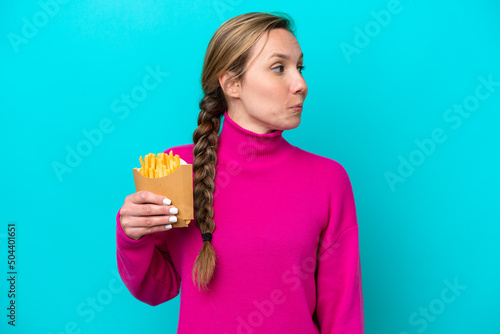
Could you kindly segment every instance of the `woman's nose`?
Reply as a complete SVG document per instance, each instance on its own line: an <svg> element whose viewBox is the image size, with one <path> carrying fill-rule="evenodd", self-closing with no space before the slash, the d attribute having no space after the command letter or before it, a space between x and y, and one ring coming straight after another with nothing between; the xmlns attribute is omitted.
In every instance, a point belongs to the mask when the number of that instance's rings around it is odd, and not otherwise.
<svg viewBox="0 0 500 334"><path fill-rule="evenodd" d="M304 93L304 95L307 91L307 85L301 73L297 71L297 72L294 77L291 86L292 92L295 94L300 93Z"/></svg>

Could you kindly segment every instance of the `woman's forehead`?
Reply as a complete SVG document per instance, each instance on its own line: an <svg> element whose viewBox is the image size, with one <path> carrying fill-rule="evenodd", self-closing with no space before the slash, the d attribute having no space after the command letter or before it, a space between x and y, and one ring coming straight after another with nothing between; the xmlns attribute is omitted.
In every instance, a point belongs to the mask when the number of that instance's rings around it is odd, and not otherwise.
<svg viewBox="0 0 500 334"><path fill-rule="evenodd" d="M251 55L252 59L255 53L261 50L257 57L260 61L267 61L277 57L287 60L299 59L303 56L298 42L294 35L287 30L283 29L274 29L269 31L269 37L267 38L267 34L263 34L254 46Z"/></svg>

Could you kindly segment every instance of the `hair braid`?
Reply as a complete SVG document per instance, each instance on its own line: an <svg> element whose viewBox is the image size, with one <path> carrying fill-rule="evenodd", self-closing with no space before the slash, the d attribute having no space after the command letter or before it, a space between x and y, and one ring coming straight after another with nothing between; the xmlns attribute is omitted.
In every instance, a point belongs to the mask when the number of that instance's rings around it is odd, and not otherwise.
<svg viewBox="0 0 500 334"><path fill-rule="evenodd" d="M193 151L194 160L193 164L194 180L194 199L195 221L202 233L213 233L215 229L215 223L213 220L213 195L215 188L214 180L217 161L218 134L220 127L220 120L225 108L223 97L219 95L221 91L217 90L214 93L205 95L199 105L201 111L198 118L198 126L193 135L194 146ZM193 272L193 282L198 285L198 289L202 288L206 290L215 270L216 260L215 252L211 242L205 241L195 261Z"/></svg>

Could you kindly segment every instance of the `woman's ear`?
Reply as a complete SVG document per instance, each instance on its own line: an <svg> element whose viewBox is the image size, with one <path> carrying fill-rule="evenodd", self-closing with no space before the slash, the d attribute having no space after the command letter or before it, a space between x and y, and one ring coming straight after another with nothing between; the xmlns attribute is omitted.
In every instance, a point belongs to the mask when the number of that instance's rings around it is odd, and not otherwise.
<svg viewBox="0 0 500 334"><path fill-rule="evenodd" d="M240 96L240 84L239 80L232 80L230 79L234 74L230 72L226 71L223 75L219 76L219 81L220 85L224 92L228 97L235 98L239 98Z"/></svg>

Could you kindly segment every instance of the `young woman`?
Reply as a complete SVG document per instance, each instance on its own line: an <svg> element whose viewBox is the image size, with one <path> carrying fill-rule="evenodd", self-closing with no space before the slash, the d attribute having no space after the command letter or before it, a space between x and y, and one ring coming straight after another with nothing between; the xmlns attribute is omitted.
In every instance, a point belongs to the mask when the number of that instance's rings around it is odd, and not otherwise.
<svg viewBox="0 0 500 334"><path fill-rule="evenodd" d="M159 305L181 294L178 333L312 333L356 334L365 332L356 210L350 180L344 168L337 161L310 153L288 143L282 136L283 131L295 128L300 124L303 105L308 89L302 74L303 56L293 30L293 21L286 14L248 13L230 19L219 27L208 45L202 73L202 87L204 94L199 106L198 126L193 135L194 144L171 147L164 152L172 151L194 167L194 223L185 228L170 228L176 220L175 202L149 192L140 192L128 195L117 216L117 256L119 273L132 295L149 305Z"/></svg>

